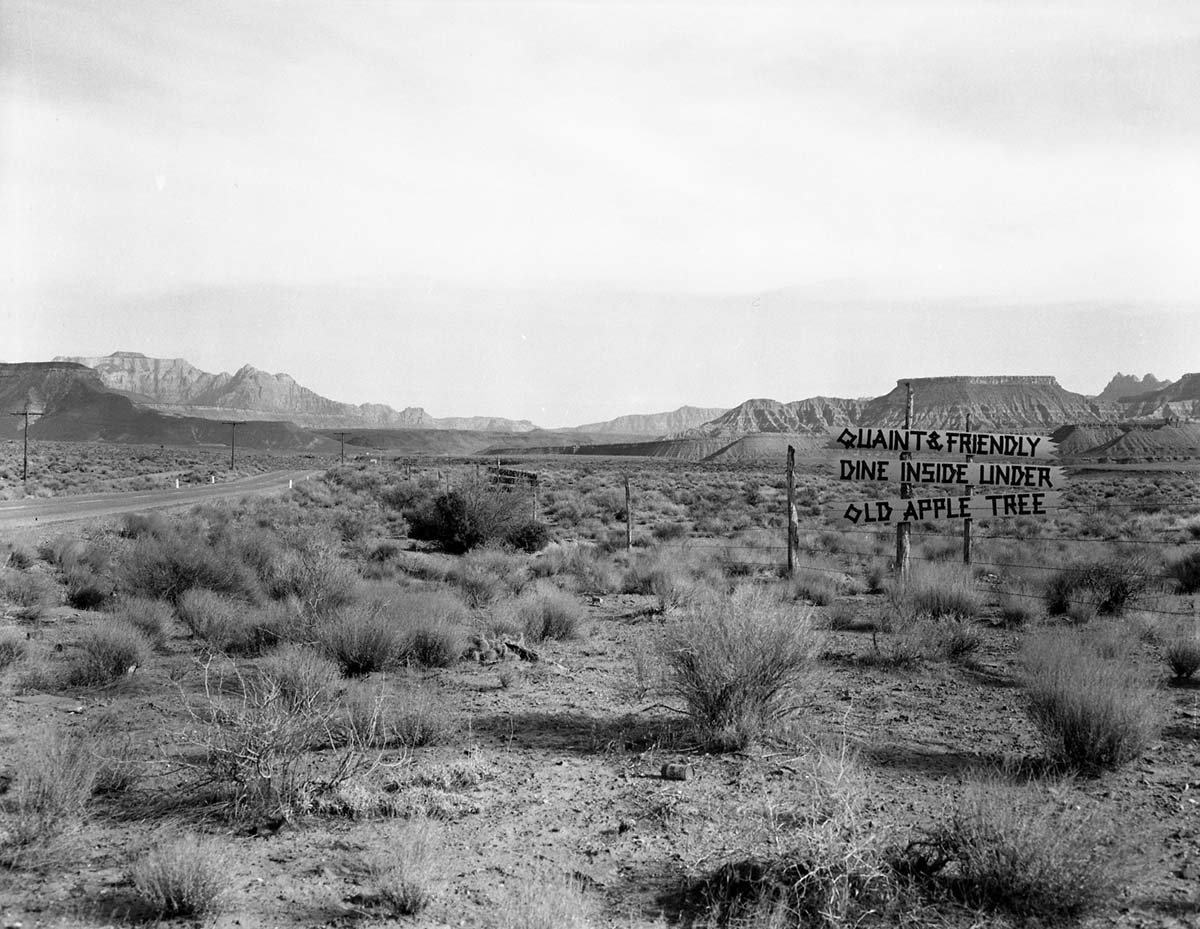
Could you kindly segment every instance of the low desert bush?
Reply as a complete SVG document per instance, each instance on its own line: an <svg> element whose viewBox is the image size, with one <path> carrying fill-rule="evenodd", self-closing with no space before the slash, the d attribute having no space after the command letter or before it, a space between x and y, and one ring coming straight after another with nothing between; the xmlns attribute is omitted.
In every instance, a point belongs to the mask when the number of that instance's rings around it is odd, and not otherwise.
<svg viewBox="0 0 1200 929"><path fill-rule="evenodd" d="M130 879L139 897L161 918L185 918L208 917L221 910L223 896L229 882L229 874L225 856L218 842L192 834L187 834L177 838L157 841L131 868Z"/></svg>
<svg viewBox="0 0 1200 929"><path fill-rule="evenodd" d="M127 623L139 631L157 649L165 647L174 613L167 602L140 597L124 597L117 600L112 609L112 615L115 620Z"/></svg>
<svg viewBox="0 0 1200 929"><path fill-rule="evenodd" d="M322 617L315 625L316 637L321 646L339 665L343 674L348 677L360 677L392 666L399 656L401 648L401 630L391 614L388 603L377 600L367 600L345 606L331 615Z"/></svg>
<svg viewBox="0 0 1200 929"><path fill-rule="evenodd" d="M25 657L27 649L27 642L26 637L15 630L6 630L0 634L0 672Z"/></svg>
<svg viewBox="0 0 1200 929"><path fill-rule="evenodd" d="M1200 552L1193 552L1168 565L1167 573L1176 583L1178 592L1185 594L1200 592Z"/></svg>
<svg viewBox="0 0 1200 929"><path fill-rule="evenodd" d="M118 571L118 585L125 593L156 599L165 599L175 605L185 593L194 588L201 588L252 602L260 598L259 583L251 567L240 560L231 550L214 548L200 537L185 538L174 534L166 537L146 536L138 539L120 563Z"/></svg>
<svg viewBox="0 0 1200 929"><path fill-rule="evenodd" d="M404 686L390 693L379 686L363 682L351 682L340 699L335 722L339 741L345 744L374 748L411 748L443 742L454 729L454 721L444 702L426 688L416 685Z"/></svg>
<svg viewBox="0 0 1200 929"><path fill-rule="evenodd" d="M852 755L844 748L818 749L800 760L802 781L790 795L797 799L766 810L767 846L758 856L727 862L703 880L693 892L724 925L841 927L858 926L873 916L886 912L897 897L896 882L886 862L885 833L870 817L870 786Z"/></svg>
<svg viewBox="0 0 1200 929"><path fill-rule="evenodd" d="M796 599L807 600L817 606L826 606L830 604L836 599L838 592L838 583L836 575L822 571L803 568L798 568L795 572L791 581L791 594Z"/></svg>
<svg viewBox="0 0 1200 929"><path fill-rule="evenodd" d="M88 628L80 637L79 650L70 657L66 677L67 683L74 686L98 686L108 684L125 676L145 664L149 658L152 648L151 643L136 629L127 623L110 618L101 621Z"/></svg>
<svg viewBox="0 0 1200 929"><path fill-rule="evenodd" d="M275 692L291 712L309 711L334 698L341 676L338 664L310 646L288 642L263 658L258 664L259 686L267 694Z"/></svg>
<svg viewBox="0 0 1200 929"><path fill-rule="evenodd" d="M517 882L512 886L498 908L496 929L587 929L591 925L590 912L593 908L579 881L571 876L557 872L548 872Z"/></svg>
<svg viewBox="0 0 1200 929"><path fill-rule="evenodd" d="M605 594L621 589L621 578L610 557L597 546L554 544L541 551L530 563L530 569L533 576L539 578L557 578L569 579L570 584L580 593Z"/></svg>
<svg viewBox="0 0 1200 929"><path fill-rule="evenodd" d="M66 592L65 596L67 604L78 609L93 610L101 607L113 595L114 583L104 576L97 574L84 564L76 564L64 570Z"/></svg>
<svg viewBox="0 0 1200 929"><path fill-rule="evenodd" d="M1130 844L1121 840L1120 827L1106 811L1037 795L1037 787L1016 787L1000 783L987 783L976 788L951 816L909 846L905 864L937 888L973 908L1007 913L1022 919L1039 921L1038 925L1060 925L1088 914L1115 897L1132 874Z"/></svg>
<svg viewBox="0 0 1200 929"><path fill-rule="evenodd" d="M47 733L30 734L17 761L12 787L3 798L4 819L0 826L0 863L12 868L34 863L53 852L65 834L81 825L96 779L99 763L84 739L77 734L53 730Z"/></svg>
<svg viewBox="0 0 1200 929"><path fill-rule="evenodd" d="M1022 592L1014 592L1001 595L999 599L999 623L1006 628L1015 629L1024 628L1035 620L1038 615L1037 605L1038 599L1033 595L1027 595Z"/></svg>
<svg viewBox="0 0 1200 929"><path fill-rule="evenodd" d="M214 651L237 655L257 655L276 645L280 640L288 621L287 610L274 605L266 608L258 607L236 597L203 588L193 588L186 591L178 600L176 611L180 619L192 633Z"/></svg>
<svg viewBox="0 0 1200 929"><path fill-rule="evenodd" d="M423 819L407 822L398 834L392 837L387 849L367 855L363 861L364 881L374 891L368 898L391 917L412 916L420 913L434 899L437 882L447 870L447 865L435 827L430 821Z"/></svg>
<svg viewBox="0 0 1200 929"><path fill-rule="evenodd" d="M405 518L410 522L412 537L437 542L447 553L460 554L491 541L503 540L508 534L525 523L528 501L524 494L517 492L496 491L480 487L459 491L452 491L439 496L423 509L405 512Z"/></svg>
<svg viewBox="0 0 1200 929"><path fill-rule="evenodd" d="M513 527L504 535L504 541L516 550L530 554L538 552L545 548L551 541L551 534L548 526L540 521L529 521Z"/></svg>
<svg viewBox="0 0 1200 929"><path fill-rule="evenodd" d="M1175 677L1182 680L1190 679L1200 668L1200 637L1194 634L1184 634L1176 637L1169 641L1165 650L1165 659Z"/></svg>
<svg viewBox="0 0 1200 929"><path fill-rule="evenodd" d="M670 627L663 641L663 659L669 671L668 684L670 691L682 699L693 722L704 741L716 748L741 749L790 713L794 706L793 689L803 680L818 640L809 612L786 603L751 585L735 589L732 594L692 604L682 621Z"/></svg>
<svg viewBox="0 0 1200 929"><path fill-rule="evenodd" d="M1085 771L1116 767L1139 756L1158 732L1159 710L1153 685L1145 681L1136 666L1125 660L1106 658L1076 629L1063 629L1036 634L1027 641L1022 653L1023 680L1027 693L1027 711L1040 732L1051 760Z"/></svg>
<svg viewBox="0 0 1200 929"><path fill-rule="evenodd" d="M333 550L323 544L301 550L285 551L270 568L264 582L270 596L277 600L295 599L310 615L338 609L351 603L357 575L351 566L341 560Z"/></svg>
<svg viewBox="0 0 1200 929"><path fill-rule="evenodd" d="M1072 565L1054 574L1047 583L1044 595L1048 612L1052 615L1070 614L1072 607L1093 610L1097 614L1120 614L1146 589L1148 582L1145 563L1139 558L1115 558L1108 560ZM1077 621L1081 621L1081 617L1072 617Z"/></svg>
<svg viewBox="0 0 1200 929"><path fill-rule="evenodd" d="M16 607L15 614L18 619L27 622L35 622L40 620L54 598L51 582L39 575L9 568L1 568L0 573L0 594Z"/></svg>
<svg viewBox="0 0 1200 929"><path fill-rule="evenodd" d="M934 619L972 619L981 610L981 597L973 586L970 574L958 565L929 564L915 566L908 578L897 583L892 589L892 596L897 609L904 615L910 617L928 617Z"/></svg>
<svg viewBox="0 0 1200 929"><path fill-rule="evenodd" d="M570 595L551 587L542 586L519 597L514 606L516 619L529 640L539 642L549 639L561 640L574 639L580 637L583 618L583 610L579 603Z"/></svg>

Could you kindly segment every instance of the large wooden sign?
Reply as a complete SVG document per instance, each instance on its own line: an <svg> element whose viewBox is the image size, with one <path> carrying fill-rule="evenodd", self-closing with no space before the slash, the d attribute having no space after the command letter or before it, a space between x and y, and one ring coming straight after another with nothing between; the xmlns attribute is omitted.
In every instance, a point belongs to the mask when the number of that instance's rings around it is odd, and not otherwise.
<svg viewBox="0 0 1200 929"><path fill-rule="evenodd" d="M1039 436L967 432L948 430L926 430L857 427L844 429L837 437L836 441L848 450L903 452L933 452L951 454L1024 458L1047 457L1057 453L1057 445L1047 437Z"/></svg>
<svg viewBox="0 0 1200 929"><path fill-rule="evenodd" d="M1065 485L1065 470L1060 467L1036 464L1014 463L982 463L939 460L869 459L839 459L838 478L844 481L871 481L987 487L1012 487L1037 490L1055 490Z"/></svg>
<svg viewBox="0 0 1200 929"><path fill-rule="evenodd" d="M1059 502L1061 495L1055 491L1014 491L981 494L969 496L923 497L907 499L896 498L850 503L839 513L840 518L854 525L890 525L937 520L962 520L974 518L1032 516L1044 516Z"/></svg>

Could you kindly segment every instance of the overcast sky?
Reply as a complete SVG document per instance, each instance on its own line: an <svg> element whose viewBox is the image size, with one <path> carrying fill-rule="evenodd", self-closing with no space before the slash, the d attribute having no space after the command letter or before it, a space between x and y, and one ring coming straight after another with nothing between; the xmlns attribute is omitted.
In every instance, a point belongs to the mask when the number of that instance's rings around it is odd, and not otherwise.
<svg viewBox="0 0 1200 929"><path fill-rule="evenodd" d="M541 2L33 2L0 0L0 360L17 361L131 349L229 372L249 362L340 400L422 406L437 416L493 414L560 426L689 404L730 406L750 397L865 396L887 392L898 378L942 374L1054 373L1067 389L1095 394L1117 370L1173 378L1200 366L1200 5L1193 2L842 2L823 4Z"/></svg>

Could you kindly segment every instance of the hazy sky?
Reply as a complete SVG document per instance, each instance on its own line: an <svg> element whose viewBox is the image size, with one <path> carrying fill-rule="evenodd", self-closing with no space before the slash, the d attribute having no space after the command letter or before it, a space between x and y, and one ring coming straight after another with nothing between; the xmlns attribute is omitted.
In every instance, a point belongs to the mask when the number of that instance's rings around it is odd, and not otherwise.
<svg viewBox="0 0 1200 929"><path fill-rule="evenodd" d="M435 415L504 415L556 426L693 404L730 406L750 397L874 396L902 377L955 373L1054 373L1067 389L1096 393L1116 370L1170 377L1200 369L1200 4L1185 2L971 2L705 3L517 2L0 2L0 360L133 350L230 372L245 363L288 374L335 400L423 406Z"/></svg>

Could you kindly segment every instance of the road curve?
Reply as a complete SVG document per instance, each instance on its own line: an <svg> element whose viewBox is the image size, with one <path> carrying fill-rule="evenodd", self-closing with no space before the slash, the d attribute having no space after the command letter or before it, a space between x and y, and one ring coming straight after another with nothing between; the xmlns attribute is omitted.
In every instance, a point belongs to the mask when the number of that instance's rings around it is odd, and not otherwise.
<svg viewBox="0 0 1200 929"><path fill-rule="evenodd" d="M105 517L146 510L182 506L255 494L276 493L287 489L290 482L306 480L323 472L312 470L279 470L218 483L148 491L116 492L0 502L0 530L33 527L50 524Z"/></svg>

